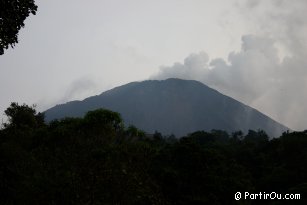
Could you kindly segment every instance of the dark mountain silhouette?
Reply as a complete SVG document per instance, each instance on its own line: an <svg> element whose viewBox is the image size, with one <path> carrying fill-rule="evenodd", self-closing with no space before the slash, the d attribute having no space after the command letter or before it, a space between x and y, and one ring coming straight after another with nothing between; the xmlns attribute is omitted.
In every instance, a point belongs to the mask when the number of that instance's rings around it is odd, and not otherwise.
<svg viewBox="0 0 307 205"><path fill-rule="evenodd" d="M198 130L207 130L218 129L232 132L240 130L246 133L250 129L256 130L261 129L271 136L277 137L278 135L289 129L256 110L216 91L197 81L176 79L161 80L163 81L151 80L140 82L134 82L114 88L99 95L87 98L82 101L73 101L50 108L45 113L47 121L67 117L82 117L87 111L99 108L106 108L120 113L124 120L126 125L133 125L149 133L153 133L157 130L163 134L174 134L177 136L182 136Z"/></svg>

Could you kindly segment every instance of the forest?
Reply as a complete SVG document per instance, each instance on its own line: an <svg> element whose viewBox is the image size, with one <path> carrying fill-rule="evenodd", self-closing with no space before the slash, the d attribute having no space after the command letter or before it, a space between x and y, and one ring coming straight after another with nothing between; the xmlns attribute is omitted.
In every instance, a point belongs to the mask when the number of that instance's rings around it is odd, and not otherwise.
<svg viewBox="0 0 307 205"><path fill-rule="evenodd" d="M251 130L247 133L238 132L228 133L222 130L198 131L178 139L175 135L164 136L157 131L153 134L145 133L132 125L125 127L120 114L109 110L101 109L90 111L82 118L66 118L45 123L43 113L38 113L34 106L29 106L25 104L12 103L5 111L8 121L2 125L0 132L0 203L5 205L14 204L86 204L188 204L306 204L307 190L307 131L297 132L285 132L278 138L271 139L263 130ZM237 192L261 193L300 194L300 200L235 200L234 195Z"/></svg>

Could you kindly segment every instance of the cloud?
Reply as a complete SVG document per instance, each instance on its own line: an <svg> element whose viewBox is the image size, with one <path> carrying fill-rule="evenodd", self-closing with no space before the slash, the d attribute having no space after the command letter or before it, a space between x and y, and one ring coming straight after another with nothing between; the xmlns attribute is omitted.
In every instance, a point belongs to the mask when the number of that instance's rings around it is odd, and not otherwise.
<svg viewBox="0 0 307 205"><path fill-rule="evenodd" d="M186 58L184 59L184 63L182 64L178 62L174 63L174 65L170 67L166 66L164 66L160 67L160 69L159 73L153 76L152 77L152 78L157 79L163 79L171 77L186 79L192 79L201 80L202 76L197 74L201 73L204 74L208 68L208 64L209 58L206 52L201 52L197 54L193 53L191 54Z"/></svg>
<svg viewBox="0 0 307 205"><path fill-rule="evenodd" d="M164 79L172 77L187 79L193 79L201 81L210 86L222 92L256 108L293 129L304 129L307 123L305 116L307 113L307 109L304 103L307 99L307 94L305 91L307 88L307 76L306 61L303 56L297 55L286 57L281 60L278 55L278 50L276 46L276 40L267 37L252 35L246 35L242 37L242 44L240 52L231 52L228 57L227 61L220 58L209 61L208 55L204 52L189 55L184 61L184 63L177 63L169 67L163 66L157 74L152 76L153 79Z"/></svg>
<svg viewBox="0 0 307 205"><path fill-rule="evenodd" d="M253 25L252 34L242 36L241 41L241 50L230 52L227 59L220 58L209 60L208 55L204 52L189 55L184 61L184 63L176 63L172 66L165 66L161 68L159 72L150 78L164 79L174 77L198 80L218 90L223 93L254 107L293 129L299 130L306 129L307 119L307 108L306 104L307 100L307 17L306 13L307 5L307 1L303 0L291 1L280 0L262 1L254 1L246 0L236 4L241 19L246 20L245 25Z"/></svg>
<svg viewBox="0 0 307 205"><path fill-rule="evenodd" d="M64 102L65 102L78 99L84 99L82 98L95 94L92 92L96 91L96 89L98 86L96 82L91 78L87 77L82 77L73 81L68 87L65 92L64 97L59 101Z"/></svg>
<svg viewBox="0 0 307 205"><path fill-rule="evenodd" d="M209 61L208 55L204 52L190 54L188 57L184 59L184 64L176 63L170 67L161 67L159 73L151 77L153 78L158 79L164 79L172 77L187 79L192 79L199 80L205 83L233 96L245 102L250 103L256 98L260 96L270 85L274 79L274 73L279 63L278 60L276 48L274 46L274 40L250 35L242 36L242 48L240 52L234 52L230 53L227 62L223 59L220 58Z"/></svg>
<svg viewBox="0 0 307 205"><path fill-rule="evenodd" d="M56 98L53 96L49 98L44 98L38 101L38 103L36 103L40 106L38 107L39 111L44 111L57 104L60 104L65 103L69 101L76 100L82 100L87 97L89 96L96 95L99 90L99 84L95 81L93 77L88 77L84 76L74 80L70 83L68 85L64 90L59 90L59 93L63 93L63 94Z"/></svg>

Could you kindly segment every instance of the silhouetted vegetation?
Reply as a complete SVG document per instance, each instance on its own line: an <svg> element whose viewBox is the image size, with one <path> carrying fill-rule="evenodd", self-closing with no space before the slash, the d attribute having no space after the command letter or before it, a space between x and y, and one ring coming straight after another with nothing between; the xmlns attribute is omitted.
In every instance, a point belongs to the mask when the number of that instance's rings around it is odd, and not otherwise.
<svg viewBox="0 0 307 205"><path fill-rule="evenodd" d="M9 119L0 132L0 198L1 204L134 204L234 204L281 203L286 201L280 200L247 200L235 201L234 196L237 191L255 193L264 192L268 193L272 191L279 193L300 193L302 199L288 202L292 204L295 202L306 203L307 191L307 131L301 132L284 133L280 138L270 140L264 131L250 131L245 135L239 131L231 134L216 129L209 132L199 131L178 139L173 136L165 136L157 132L152 135L147 135L136 127L132 126L125 128L119 114L108 110L100 109L88 112L84 118L67 118L53 121L48 124L44 123L42 114L36 112L34 107L13 103L5 112Z"/></svg>
<svg viewBox="0 0 307 205"><path fill-rule="evenodd" d="M14 47L15 44L18 43L18 33L21 28L24 27L24 23L25 19L30 15L28 14L33 14L35 15L37 10L37 6L35 4L34 0L0 0L0 55L4 54L4 49L8 49L9 46Z"/></svg>

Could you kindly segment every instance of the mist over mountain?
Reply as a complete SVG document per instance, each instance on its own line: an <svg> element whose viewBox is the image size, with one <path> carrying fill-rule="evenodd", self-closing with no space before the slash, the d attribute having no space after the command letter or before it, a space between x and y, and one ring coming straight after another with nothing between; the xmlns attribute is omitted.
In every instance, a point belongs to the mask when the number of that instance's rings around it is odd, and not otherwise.
<svg viewBox="0 0 307 205"><path fill-rule="evenodd" d="M184 80L171 78L166 80L151 80L140 82L134 82L114 88L99 95L87 98L82 101L73 101L53 107L45 111L46 121L67 117L82 117L87 111L99 108L104 108L119 112L124 120L126 125L133 125L149 133L153 133L157 130L163 134L174 134L179 137L198 130L204 130L209 131L213 129L218 129L232 132L240 130L246 133L250 129L256 130L261 129L265 131L271 137L276 137L289 128L284 126L256 110L234 99L224 95L213 89L197 81L191 80Z"/></svg>

